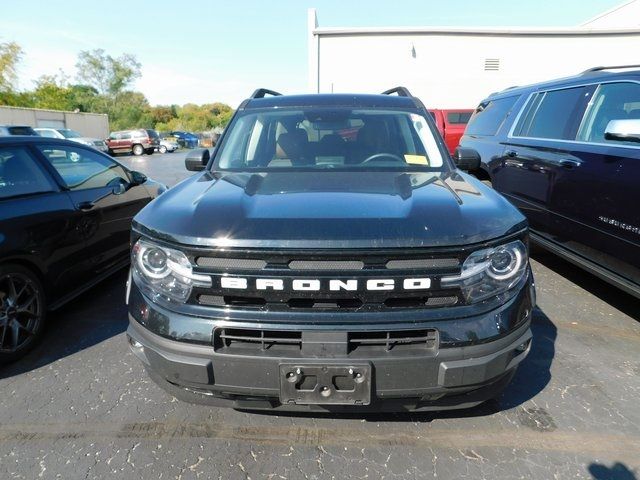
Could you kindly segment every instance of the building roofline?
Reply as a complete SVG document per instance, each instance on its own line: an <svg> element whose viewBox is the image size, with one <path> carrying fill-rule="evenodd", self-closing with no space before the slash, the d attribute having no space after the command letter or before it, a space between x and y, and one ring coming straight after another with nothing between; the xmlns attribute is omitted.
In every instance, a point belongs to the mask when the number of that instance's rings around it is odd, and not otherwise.
<svg viewBox="0 0 640 480"><path fill-rule="evenodd" d="M597 36L620 35L640 35L640 28L620 28L616 29L588 28L582 26L574 27L459 27L444 26L442 27L430 26L428 27L318 27L312 30L313 35L322 36L351 36L384 35L428 34L441 35L475 35L498 36Z"/></svg>
<svg viewBox="0 0 640 480"><path fill-rule="evenodd" d="M604 12L602 12L580 24L581 27L584 27L619 10L631 4L636 2L638 0L630 0L619 4Z"/></svg>
<svg viewBox="0 0 640 480"><path fill-rule="evenodd" d="M28 111L33 111L54 113L71 114L80 115L103 116L109 116L105 113L85 112L79 112L67 110L62 110L48 109L27 107L23 107L7 105L0 105L0 109L10 109ZM50 128L48 127L41 127L44 128Z"/></svg>

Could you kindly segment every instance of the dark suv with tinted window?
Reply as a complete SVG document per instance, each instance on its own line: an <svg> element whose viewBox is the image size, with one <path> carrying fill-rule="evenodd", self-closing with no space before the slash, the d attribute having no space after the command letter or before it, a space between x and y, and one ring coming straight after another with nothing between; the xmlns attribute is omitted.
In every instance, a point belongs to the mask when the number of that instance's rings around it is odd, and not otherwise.
<svg viewBox="0 0 640 480"><path fill-rule="evenodd" d="M454 166L432 119L420 101L400 87L380 95L316 95L284 96L261 89L241 104L210 159L208 150L195 150L186 159L187 168L200 172L163 194L135 217L132 238L132 267L128 290L130 346L156 381L178 398L255 409L325 409L414 410L470 407L499 394L530 349L530 323L535 297L528 257L526 219L499 194ZM459 153L458 162L477 169L474 159Z"/></svg>
<svg viewBox="0 0 640 480"><path fill-rule="evenodd" d="M478 152L482 160L481 168L474 173L508 198L526 215L530 223L532 240L632 294L640 297L640 157L640 70L635 67L596 67L576 76L524 87L510 89L491 95L478 106L460 142L467 155Z"/></svg>

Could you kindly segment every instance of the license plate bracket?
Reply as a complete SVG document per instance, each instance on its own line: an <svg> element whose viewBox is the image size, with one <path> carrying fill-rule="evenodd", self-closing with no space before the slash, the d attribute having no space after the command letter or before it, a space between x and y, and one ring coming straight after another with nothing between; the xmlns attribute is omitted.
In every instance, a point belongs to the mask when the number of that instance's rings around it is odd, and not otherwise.
<svg viewBox="0 0 640 480"><path fill-rule="evenodd" d="M370 364L337 365L325 364L280 364L280 401L284 404L293 404L308 405L312 404L329 405L369 405L371 401L372 368Z"/></svg>

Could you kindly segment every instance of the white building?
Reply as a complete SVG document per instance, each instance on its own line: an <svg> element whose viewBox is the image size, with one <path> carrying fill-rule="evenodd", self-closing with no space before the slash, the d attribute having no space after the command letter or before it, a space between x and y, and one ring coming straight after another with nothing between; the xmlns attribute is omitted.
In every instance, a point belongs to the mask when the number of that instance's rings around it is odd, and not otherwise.
<svg viewBox="0 0 640 480"><path fill-rule="evenodd" d="M575 74L594 66L640 64L640 0L633 0L610 10L578 26L559 28L522 28L400 27L364 28L319 27L315 9L309 9L308 27L309 91L322 93L333 92L364 92L377 93L398 85L406 86L430 108L473 108L488 94L511 86L528 84Z"/></svg>

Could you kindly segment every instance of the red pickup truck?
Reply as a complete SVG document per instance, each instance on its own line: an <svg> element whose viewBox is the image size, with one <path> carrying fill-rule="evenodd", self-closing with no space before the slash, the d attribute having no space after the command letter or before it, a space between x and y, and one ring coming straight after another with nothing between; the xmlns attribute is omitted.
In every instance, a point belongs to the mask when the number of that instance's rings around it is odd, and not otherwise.
<svg viewBox="0 0 640 480"><path fill-rule="evenodd" d="M467 124L474 110L472 109L434 109L429 111L433 117L440 133L444 139L448 149L452 155L458 145Z"/></svg>

